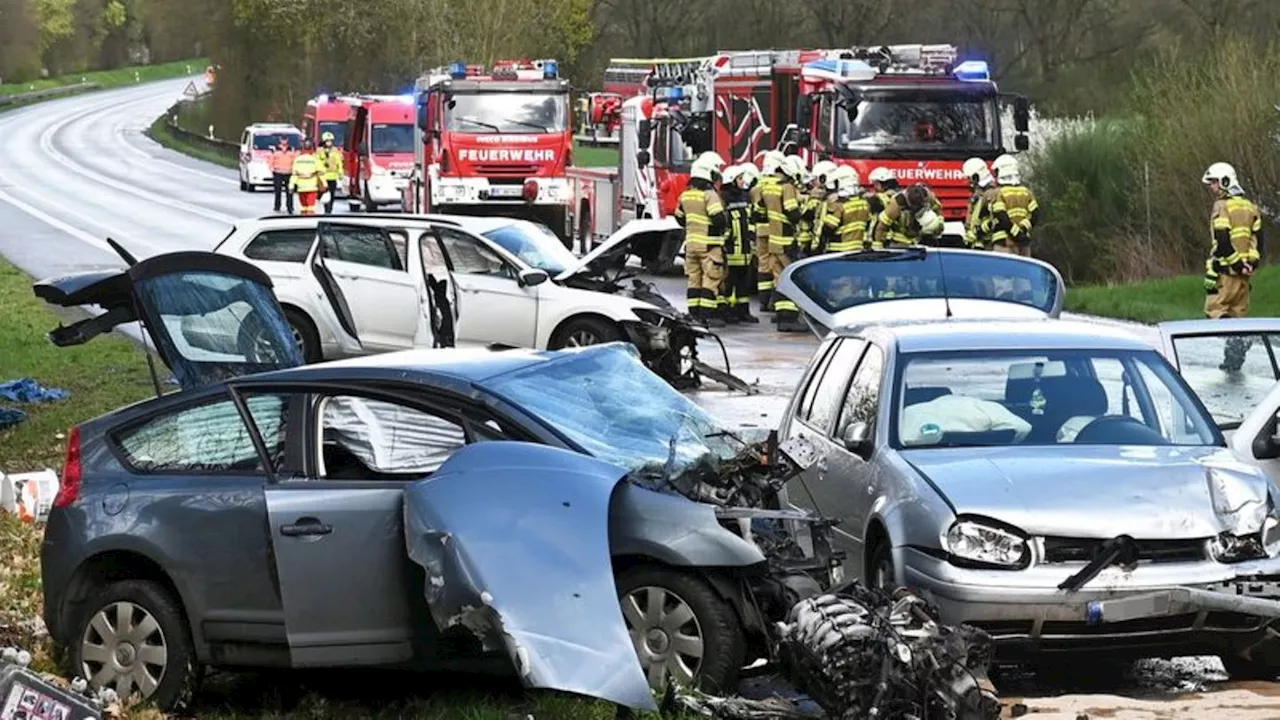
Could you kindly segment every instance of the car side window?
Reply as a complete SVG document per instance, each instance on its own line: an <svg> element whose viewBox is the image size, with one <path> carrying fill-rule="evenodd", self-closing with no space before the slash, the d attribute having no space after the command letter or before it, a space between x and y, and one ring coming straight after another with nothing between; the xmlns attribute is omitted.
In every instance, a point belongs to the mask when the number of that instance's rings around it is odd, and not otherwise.
<svg viewBox="0 0 1280 720"><path fill-rule="evenodd" d="M187 407L157 416L117 434L115 442L125 465L137 473L213 473L228 474L265 472L263 464L249 431L232 400L225 397L219 400ZM274 463L278 464L285 451L287 405L285 397L277 395L257 395L246 399L246 405Z"/></svg>
<svg viewBox="0 0 1280 720"><path fill-rule="evenodd" d="M329 227L323 233L322 250L326 259L336 260L402 271L406 269L392 241L378 228L350 227Z"/></svg>
<svg viewBox="0 0 1280 720"><path fill-rule="evenodd" d="M315 230L299 228L281 230L265 231L256 236L244 249L245 257L256 260L299 263L304 262L315 239Z"/></svg>
<svg viewBox="0 0 1280 720"><path fill-rule="evenodd" d="M797 407L795 415L798 420L805 421L809 419L814 401L823 375L834 353L835 348L843 341L836 339L831 345L821 348L824 352L817 364L814 371L810 377L799 404Z"/></svg>
<svg viewBox="0 0 1280 720"><path fill-rule="evenodd" d="M435 230L443 243L454 272L463 274L497 276L515 279L515 274L503 259L477 239L459 231L442 227Z"/></svg>
<svg viewBox="0 0 1280 720"><path fill-rule="evenodd" d="M320 432L320 478L339 480L409 480L424 477L435 471L456 451L468 443L468 435L460 418L434 413L395 403L352 395L324 397L317 404L318 427Z"/></svg>
<svg viewBox="0 0 1280 720"><path fill-rule="evenodd" d="M809 423L812 427L826 435L830 434L850 380L866 345L863 340L850 338L843 341L835 350L828 368L820 382L819 390L815 399Z"/></svg>
<svg viewBox="0 0 1280 720"><path fill-rule="evenodd" d="M867 352L858 368L842 404L838 426L834 437L842 437L850 424L857 422L865 423L873 431L878 413L884 366L883 351L873 344L868 346Z"/></svg>
<svg viewBox="0 0 1280 720"><path fill-rule="evenodd" d="M399 259L401 268L408 268L407 256L408 234L402 230L389 230L388 235L391 241L393 247Z"/></svg>

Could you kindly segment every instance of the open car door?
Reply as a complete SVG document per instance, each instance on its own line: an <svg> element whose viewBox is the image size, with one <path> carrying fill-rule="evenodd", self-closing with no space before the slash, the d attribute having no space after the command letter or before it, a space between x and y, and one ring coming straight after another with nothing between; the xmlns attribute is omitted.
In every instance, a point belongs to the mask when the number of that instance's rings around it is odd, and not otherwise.
<svg viewBox="0 0 1280 720"><path fill-rule="evenodd" d="M122 270L93 271L39 281L33 287L36 296L63 307L99 305L105 313L51 331L50 338L58 346L80 345L127 322L141 321L160 356L183 388L198 387L233 377L301 365L303 357L272 289L271 280L261 269L238 259L209 252L178 252L151 257Z"/></svg>
<svg viewBox="0 0 1280 720"><path fill-rule="evenodd" d="M1268 421L1274 426L1276 407L1266 401L1280 376L1280 318L1235 318L1168 322L1159 325L1163 352L1195 392L1235 448L1237 431L1242 435L1256 434ZM1238 455L1245 460L1254 458L1251 447L1254 436L1242 437L1244 453Z"/></svg>
<svg viewBox="0 0 1280 720"><path fill-rule="evenodd" d="M951 318L1011 319L1059 317L1065 296L1065 285L1058 271L1045 262L1018 256L976 251L913 247L898 249L852 251L809 258L789 265L778 280L778 292L795 302L816 334L822 338L832 329L848 325L887 320L941 320Z"/></svg>
<svg viewBox="0 0 1280 720"><path fill-rule="evenodd" d="M362 347L352 311L336 279L325 263L323 253L317 248L312 254L310 262L310 270L325 296L341 329L346 337L339 337L339 342L348 354L358 354Z"/></svg>

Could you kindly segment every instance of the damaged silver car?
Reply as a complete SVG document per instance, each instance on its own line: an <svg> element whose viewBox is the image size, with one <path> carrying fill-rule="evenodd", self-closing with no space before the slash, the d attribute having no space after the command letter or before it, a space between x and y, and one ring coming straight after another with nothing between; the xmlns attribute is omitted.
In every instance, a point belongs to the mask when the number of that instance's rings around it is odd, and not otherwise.
<svg viewBox="0 0 1280 720"><path fill-rule="evenodd" d="M651 688L674 680L717 692L734 688L742 666L774 652L774 628L797 602L836 582L840 560L830 551L829 524L806 512L777 510L777 494L802 465L771 439L740 439L646 368L632 347L618 342L570 351L422 350L304 366L266 274L244 262L204 252L152 257L124 270L38 282L37 295L64 305L99 304L107 313L53 333L60 345L79 344L122 323L140 321L184 389L85 422L70 430L61 487L48 520L42 554L45 623L77 673L99 686L175 708L187 699L198 667L434 667L513 666L528 686L578 692L638 708L653 707ZM334 311L345 314L340 288L334 287Z"/></svg>

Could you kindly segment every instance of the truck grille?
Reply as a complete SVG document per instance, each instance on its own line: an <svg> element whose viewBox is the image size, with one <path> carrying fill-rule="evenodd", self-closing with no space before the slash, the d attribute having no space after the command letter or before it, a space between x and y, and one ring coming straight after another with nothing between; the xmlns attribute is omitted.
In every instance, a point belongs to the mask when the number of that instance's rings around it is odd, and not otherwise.
<svg viewBox="0 0 1280 720"><path fill-rule="evenodd" d="M538 166L534 164L475 164L473 167L477 175L488 177L510 177L525 178L534 176L537 172Z"/></svg>
<svg viewBox="0 0 1280 720"><path fill-rule="evenodd" d="M1205 559L1206 543L1204 539L1176 540L1136 540L1139 560L1155 563L1186 562L1193 562ZM1089 562L1097 556L1105 540L1052 537L1046 537L1044 541L1045 561L1051 563L1074 562Z"/></svg>

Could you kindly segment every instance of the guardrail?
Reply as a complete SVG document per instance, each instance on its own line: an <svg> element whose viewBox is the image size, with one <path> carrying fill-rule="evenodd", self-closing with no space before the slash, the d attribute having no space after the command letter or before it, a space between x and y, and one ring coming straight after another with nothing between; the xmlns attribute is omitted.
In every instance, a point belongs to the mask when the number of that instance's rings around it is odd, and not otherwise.
<svg viewBox="0 0 1280 720"><path fill-rule="evenodd" d="M23 93L0 95L0 108L20 106L50 98L68 96L99 89L103 87L98 83L86 82Z"/></svg>
<svg viewBox="0 0 1280 720"><path fill-rule="evenodd" d="M239 144L190 130L181 126L178 121L180 109L183 105L201 100L207 96L207 91L193 99L183 98L167 109L165 115L165 123L170 133L177 138L189 144L202 147L234 161L239 161Z"/></svg>

